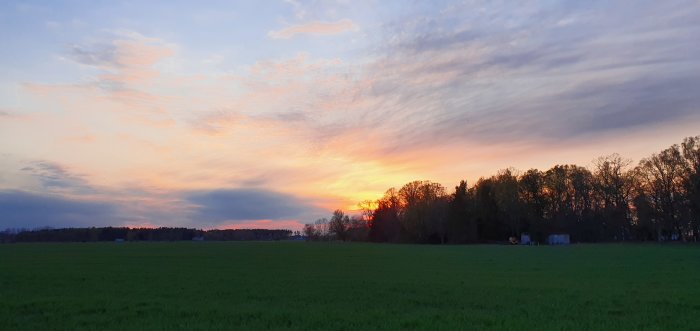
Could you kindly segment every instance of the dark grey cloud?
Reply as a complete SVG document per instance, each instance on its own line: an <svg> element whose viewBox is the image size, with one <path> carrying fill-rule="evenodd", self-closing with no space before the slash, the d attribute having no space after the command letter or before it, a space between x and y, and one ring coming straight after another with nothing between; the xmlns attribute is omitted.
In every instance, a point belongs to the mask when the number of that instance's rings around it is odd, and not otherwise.
<svg viewBox="0 0 700 331"><path fill-rule="evenodd" d="M199 223L215 223L227 221L260 220L281 220L298 218L306 213L315 211L317 209L304 201L294 196L260 189L225 189L186 193L185 200L193 205L193 220Z"/></svg>
<svg viewBox="0 0 700 331"><path fill-rule="evenodd" d="M30 229L44 227L59 228L68 227L119 226L147 224L165 226L182 226L200 228L218 227L239 221L274 220L309 220L328 213L295 196L259 189L221 189L207 191L170 193L163 199L170 202L155 205L149 204L143 205L140 198L132 199L119 195L124 192L112 192L114 196L108 197L104 194L90 197L86 196L70 196L63 194L52 194L10 190L0 191L0 230L10 228L25 228ZM158 199L157 194L141 192L142 197L151 197L147 200Z"/></svg>
<svg viewBox="0 0 700 331"><path fill-rule="evenodd" d="M40 160L27 163L16 159L12 164L20 171L11 173L23 182L31 178L39 183L28 190L0 189L0 231L7 228L119 226L179 226L199 228L215 228L230 225L239 221L271 220L265 226L274 226L274 221L307 221L329 213L314 206L313 202L291 195L253 187L269 187L271 175L254 169L243 170L247 179L235 182L236 187L244 184L246 188L219 187L208 190L160 190L134 183L124 187L108 187L93 185L88 177L76 173L66 166L49 160ZM243 174L239 173L232 177L239 178ZM15 166L24 163L24 168Z"/></svg>
<svg viewBox="0 0 700 331"><path fill-rule="evenodd" d="M78 227L105 226L119 224L116 213L115 205L108 203L74 199L58 195L40 194L18 191L0 191L0 229L13 228L63 227Z"/></svg>
<svg viewBox="0 0 700 331"><path fill-rule="evenodd" d="M144 225L165 226L180 226L200 228L214 228L240 221L273 220L307 220L327 212L295 196L262 189L244 188L226 188L196 191L154 191L144 187L109 188L92 186L83 176L74 173L64 166L53 162L43 160L32 162L20 171L39 180L41 191L0 190L0 230L7 228L118 226L140 226ZM247 185L264 186L268 179L267 175L250 176Z"/></svg>
<svg viewBox="0 0 700 331"><path fill-rule="evenodd" d="M420 144L420 140L432 133L434 139L445 141L464 138L480 141L517 141L525 139L552 141L558 141L621 129L630 129L674 122L683 119L694 121L700 120L700 83L700 74L689 73L688 75L674 75L670 77L641 77L620 82L601 82L576 84L576 88L549 95L528 98L527 102L513 96L514 102L510 102L507 98L477 112L455 112L445 114L418 134L405 138L410 141L415 138L414 144Z"/></svg>
<svg viewBox="0 0 700 331"><path fill-rule="evenodd" d="M700 115L700 74L690 72L676 74L669 76L662 75L644 77L616 84L609 83L585 86L560 97L564 100L569 100L589 107L589 113L576 114L567 126L573 135L599 132L617 129L655 124L672 121L682 118L697 120L693 115ZM558 132L559 136L565 132ZM594 116L585 116L589 114Z"/></svg>
<svg viewBox="0 0 700 331"><path fill-rule="evenodd" d="M84 177L70 171L65 167L59 164L49 161L42 160L38 161L35 161L23 168L21 170L31 175L39 180L43 188L47 190L64 190L76 193L89 193L94 192L94 190Z"/></svg>

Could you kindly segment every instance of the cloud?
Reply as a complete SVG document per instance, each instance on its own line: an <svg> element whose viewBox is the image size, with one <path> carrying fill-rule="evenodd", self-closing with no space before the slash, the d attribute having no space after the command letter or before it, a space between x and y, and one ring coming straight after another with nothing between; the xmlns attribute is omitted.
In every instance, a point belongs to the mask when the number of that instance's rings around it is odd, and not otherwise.
<svg viewBox="0 0 700 331"><path fill-rule="evenodd" d="M193 206L193 212L192 219L201 224L214 224L235 221L280 220L298 219L309 212L318 212L316 208L303 200L291 195L260 189L253 189L240 188L236 189L223 189L195 192L185 194L185 200Z"/></svg>
<svg viewBox="0 0 700 331"><path fill-rule="evenodd" d="M103 41L85 44L71 44L67 56L78 63L102 69L109 70L144 70L164 59L174 55L174 45L166 43L162 40L157 38L147 37L138 33L130 31L118 31L106 37Z"/></svg>
<svg viewBox="0 0 700 331"><path fill-rule="evenodd" d="M20 191L0 191L0 229L11 228L64 227L82 227L115 225L120 223L115 214L115 208L111 203L74 199L58 195L38 194Z"/></svg>
<svg viewBox="0 0 700 331"><path fill-rule="evenodd" d="M18 112L14 110L9 110L0 108L0 120L14 120L25 119L28 117L27 116Z"/></svg>
<svg viewBox="0 0 700 331"><path fill-rule="evenodd" d="M364 99L362 107L351 107L352 117L342 123L334 123L323 131L326 140L351 141L368 134L367 127L380 134L382 144L373 155L383 155L425 150L441 144L491 146L511 141L544 143L578 139L593 134L633 129L665 122L696 120L700 101L700 44L692 42L700 32L700 8L676 2L653 2L632 9L621 6L608 7L597 4L537 6L490 2L471 8L453 3L453 8L417 13L412 17L385 25L385 43L375 55L377 60L367 65L364 77L368 83L357 93Z"/></svg>
<svg viewBox="0 0 700 331"><path fill-rule="evenodd" d="M304 19L307 13L299 1L295 0L284 0L284 2L289 4L294 8L295 16L298 20Z"/></svg>
<svg viewBox="0 0 700 331"><path fill-rule="evenodd" d="M40 193L17 190L0 190L0 229L13 228L29 228L50 227L54 228L104 226L138 226L146 224L150 226L181 226L197 228L287 228L300 229L302 223L328 213L295 196L262 189L219 189L196 191L173 191L162 193L154 191L145 191L133 188L117 190L97 190L90 194L70 194L70 192Z"/></svg>
<svg viewBox="0 0 700 331"><path fill-rule="evenodd" d="M232 77L241 88L238 93L217 104L217 109L201 109L194 113L188 124L197 132L215 135L230 132L234 127L250 130L262 130L277 135L289 133L295 135L304 134L320 113L326 113L343 103L338 97L354 86L353 80L343 72L347 65L338 59L310 59L307 54L301 53L289 59L261 60L248 67L246 75Z"/></svg>
<svg viewBox="0 0 700 331"><path fill-rule="evenodd" d="M78 63L99 68L112 68L118 66L118 54L117 45L110 43L102 44L91 45L88 49L86 46L77 44L71 45L68 54L71 59Z"/></svg>
<svg viewBox="0 0 700 331"><path fill-rule="evenodd" d="M157 70L154 66L175 54L175 46L157 38L147 37L135 32L127 31L118 31L104 38L99 42L71 45L66 56L77 63L98 69L99 73L96 80L86 87L99 87L105 92L115 94L118 98L119 94L137 95L141 98L146 98L150 96L143 88L143 84L151 83L161 76L161 72Z"/></svg>
<svg viewBox="0 0 700 331"><path fill-rule="evenodd" d="M289 39L298 34L321 35L333 35L353 31L358 31L359 27L350 19L342 19L334 22L329 22L317 21L296 25L289 26L279 30L269 32L268 36L273 39Z"/></svg>
<svg viewBox="0 0 700 331"><path fill-rule="evenodd" d="M37 110L36 114L45 117L44 126L3 125L4 140L50 146L55 131L84 127L100 131L97 141L55 154L55 159L72 158L71 164L90 154L91 176L115 186L121 177L151 187L154 192L144 193L140 208L124 211L123 207L136 203L121 191L120 216L152 225L179 214L178 224L223 224L265 220L310 220L297 206L300 198L328 197L326 208L345 207L360 199L373 198L388 187L418 178L445 179L447 184L465 176L487 175L493 169L552 153L553 146L591 146L591 138L612 138L632 133L656 132L680 123L689 127L698 123L700 99L700 20L699 6L681 1L646 2L633 6L595 2L515 3L508 1L405 5L400 15L366 27L368 47L344 53L343 61L302 54L288 58L259 59L224 72L188 76L167 70L168 64L189 65L169 42L128 32L115 34L99 42L70 46L68 57L87 69L91 81L60 85L24 84L29 91L48 99L46 110L62 109L54 117ZM294 25L268 34L272 38L292 38L300 34L332 34L358 29L352 20ZM33 166L33 176L54 192L80 186L80 176L63 176L59 170ZM271 211L251 202L253 210L216 201L218 196L246 201L276 200ZM250 189L273 185L296 195L270 196ZM168 210L174 206L182 207L170 215L154 215L149 210Z"/></svg>
<svg viewBox="0 0 700 331"><path fill-rule="evenodd" d="M222 133L226 131L245 118L241 115L235 112L219 111L212 111L200 115L189 123L197 131L203 133L212 135Z"/></svg>
<svg viewBox="0 0 700 331"><path fill-rule="evenodd" d="M75 193L90 193L95 191L88 183L83 176L75 174L70 171L65 167L53 162L45 161L36 161L21 169L21 170L30 174L39 180L41 185L45 190L58 191L63 191Z"/></svg>
<svg viewBox="0 0 700 331"><path fill-rule="evenodd" d="M77 83L59 84L25 83L21 84L25 90L52 103L52 107L75 112L88 108L101 111L113 110L125 119L155 126L170 125L173 120L167 109L178 96L172 96L156 91L154 87L164 87L166 78L158 65L174 55L176 46L157 38L146 37L138 33L127 31L117 31L101 37L100 41L69 46L66 57L76 63L93 69L91 79Z"/></svg>

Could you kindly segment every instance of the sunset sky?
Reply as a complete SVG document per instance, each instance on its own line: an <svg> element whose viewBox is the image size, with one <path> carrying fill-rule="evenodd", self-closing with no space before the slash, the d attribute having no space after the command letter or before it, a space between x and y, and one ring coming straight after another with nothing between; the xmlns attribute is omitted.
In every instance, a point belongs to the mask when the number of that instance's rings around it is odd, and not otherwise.
<svg viewBox="0 0 700 331"><path fill-rule="evenodd" d="M336 209L352 210L360 200L378 198L388 187L399 187L410 180L425 179L441 183L451 190L462 178L471 182L505 167L546 169L559 162L589 166L595 157L617 152L635 162L687 137L700 134L700 1L310 1L278 1L66 1L0 2L0 229L81 226L183 226L201 228L297 228Z"/></svg>

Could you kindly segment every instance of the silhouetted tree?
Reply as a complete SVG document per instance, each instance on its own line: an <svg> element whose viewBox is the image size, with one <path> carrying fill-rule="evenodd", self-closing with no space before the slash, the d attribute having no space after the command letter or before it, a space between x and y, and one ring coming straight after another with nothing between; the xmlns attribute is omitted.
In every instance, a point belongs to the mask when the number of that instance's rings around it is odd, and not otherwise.
<svg viewBox="0 0 700 331"><path fill-rule="evenodd" d="M431 242L444 242L446 238L447 220L446 209L447 203L447 196L444 188L441 184L428 181L414 181L405 185L399 190L400 206L399 219L401 224L402 234L403 241L422 243Z"/></svg>
<svg viewBox="0 0 700 331"><path fill-rule="evenodd" d="M499 222L505 224L509 229L508 236L519 236L521 231L521 206L519 194L518 180L513 169L505 169L500 171L492 180L494 184L494 196L498 212L498 216Z"/></svg>
<svg viewBox="0 0 700 331"><path fill-rule="evenodd" d="M474 219L470 214L469 208L470 198L466 181L462 180L459 185L455 187L455 191L450 198L448 214L448 238L451 243L473 243L477 241L477 228Z"/></svg>
<svg viewBox="0 0 700 331"><path fill-rule="evenodd" d="M631 215L630 210L632 187L632 175L627 167L631 164L631 160L624 159L617 154L601 157L594 161L594 179L593 186L596 197L596 202L599 213L599 222L595 226L602 240L622 240L629 239L632 233Z"/></svg>
<svg viewBox="0 0 700 331"><path fill-rule="evenodd" d="M681 221L682 215L683 193L683 173L684 163L678 146L674 145L669 148L640 161L636 169L636 176L641 196L646 198L653 211L652 221L655 227L657 240L669 239L681 234L684 229Z"/></svg>
<svg viewBox="0 0 700 331"><path fill-rule="evenodd" d="M544 241L547 230L547 225L545 222L545 211L547 208L547 200L544 191L544 174L540 171L536 169L531 169L521 175L518 182L520 199L522 204L525 227L533 240L540 241Z"/></svg>
<svg viewBox="0 0 700 331"><path fill-rule="evenodd" d="M367 241L369 238L369 225L367 221L363 217L359 216L350 217L349 227L347 231L347 240L354 241Z"/></svg>
<svg viewBox="0 0 700 331"><path fill-rule="evenodd" d="M498 221L498 204L496 200L495 193L494 183L492 178L486 179L480 177L475 186L470 189L471 195L473 198L472 207L477 226L478 238L482 241L494 241L503 240L503 235L508 233L508 226Z"/></svg>
<svg viewBox="0 0 700 331"><path fill-rule="evenodd" d="M243 229L221 230L202 230L186 228L171 228L167 227L153 228L138 228L112 227L94 228L77 228L24 230L15 233L10 239L14 242L75 242L98 241L114 241L118 239L132 241L170 241L191 240L196 237L204 237L208 240L281 240L288 239L293 231L288 230L268 229Z"/></svg>
<svg viewBox="0 0 700 331"><path fill-rule="evenodd" d="M691 215L689 221L689 239L697 240L700 235L700 136L691 137L685 138L682 144L682 152L685 163L684 186L687 197L688 207Z"/></svg>
<svg viewBox="0 0 700 331"><path fill-rule="evenodd" d="M371 241L380 242L399 242L401 227L399 217L401 207L400 200L397 190L393 188L386 191L383 197L377 201L377 206L373 213L370 225L369 237Z"/></svg>
<svg viewBox="0 0 700 331"><path fill-rule="evenodd" d="M320 237L320 233L313 224L305 224L303 229L303 233L307 240L316 240Z"/></svg>
<svg viewBox="0 0 700 331"><path fill-rule="evenodd" d="M332 216L328 224L329 234L337 239L344 241L348 239L347 235L350 225L350 220L349 216L344 214L342 210L339 209L334 211Z"/></svg>

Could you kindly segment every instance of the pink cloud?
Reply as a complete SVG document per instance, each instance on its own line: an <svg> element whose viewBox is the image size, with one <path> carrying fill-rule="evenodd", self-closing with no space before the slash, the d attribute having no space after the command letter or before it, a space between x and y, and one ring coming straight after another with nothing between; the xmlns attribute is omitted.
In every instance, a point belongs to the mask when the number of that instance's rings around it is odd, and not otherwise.
<svg viewBox="0 0 700 331"><path fill-rule="evenodd" d="M25 120L30 118L30 115L24 114L18 111L14 110L0 108L0 122L4 121L8 121Z"/></svg>
<svg viewBox="0 0 700 331"><path fill-rule="evenodd" d="M298 34L323 35L333 35L351 31L356 31L360 29L354 22L349 19L342 19L335 22L330 22L316 21L298 25L294 25L278 30L268 32L268 37L275 39L288 39L293 37Z"/></svg>
<svg viewBox="0 0 700 331"><path fill-rule="evenodd" d="M160 41L154 42L146 42L142 40L118 40L113 43L117 47L118 53L117 61L120 65L128 67L146 67L151 66L163 59L174 55L174 52L172 48Z"/></svg>

